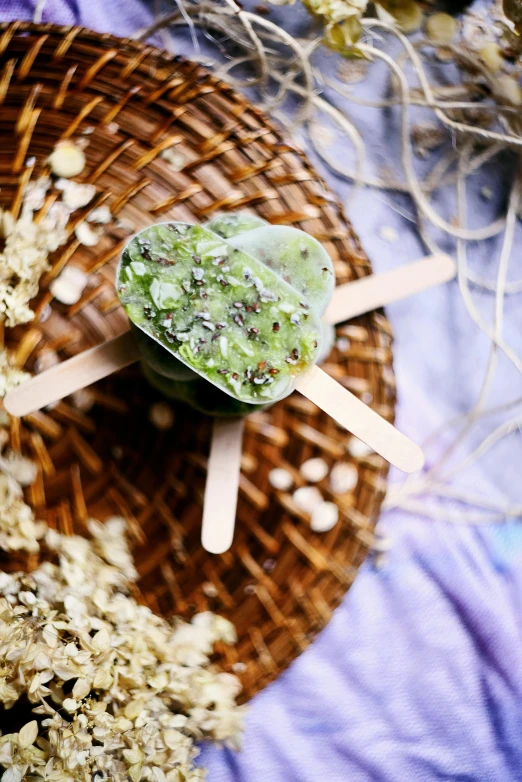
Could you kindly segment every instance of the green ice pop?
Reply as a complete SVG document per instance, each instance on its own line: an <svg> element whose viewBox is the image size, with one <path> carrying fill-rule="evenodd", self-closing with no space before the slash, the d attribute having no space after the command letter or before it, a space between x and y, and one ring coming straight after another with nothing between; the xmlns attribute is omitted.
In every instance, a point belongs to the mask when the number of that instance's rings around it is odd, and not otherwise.
<svg viewBox="0 0 522 782"><path fill-rule="evenodd" d="M324 313L332 295L335 284L335 277L332 262L327 252L317 240L300 230L289 226L263 226L231 236L226 240L233 246L259 259L278 274L304 297L312 308L321 315Z"/></svg>
<svg viewBox="0 0 522 782"><path fill-rule="evenodd" d="M220 213L207 222L206 226L243 250L272 268L305 296L311 305L317 307L322 315L325 311L335 286L335 276L331 259L320 243L299 229L285 226L273 226L263 219L245 212L240 211L232 213ZM331 351L335 337L335 329L329 324L322 322L321 348L317 363L322 363L328 356Z"/></svg>
<svg viewBox="0 0 522 782"><path fill-rule="evenodd" d="M261 217L242 211L227 213L219 213L206 223L206 227L226 239L251 230L264 226L268 226L270 224Z"/></svg>
<svg viewBox="0 0 522 782"><path fill-rule="evenodd" d="M133 238L122 255L117 274L118 295L131 321L189 368L237 401L255 405L273 402L291 393L298 376L317 360L321 329L317 314L296 291L272 270L251 256L231 247L218 236L205 228L181 223L171 223L149 227Z"/></svg>

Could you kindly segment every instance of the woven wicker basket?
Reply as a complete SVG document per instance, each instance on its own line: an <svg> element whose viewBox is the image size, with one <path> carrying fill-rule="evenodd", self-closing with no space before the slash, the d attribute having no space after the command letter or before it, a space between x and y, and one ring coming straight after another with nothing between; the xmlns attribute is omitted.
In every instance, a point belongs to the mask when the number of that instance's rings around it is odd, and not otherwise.
<svg viewBox="0 0 522 782"><path fill-rule="evenodd" d="M373 526L384 493L387 465L374 454L355 459L346 450L350 435L298 394L247 420L235 542L231 551L219 557L207 555L200 545L201 504L211 422L187 409L176 410L174 428L162 433L148 422L151 404L159 398L134 366L92 387L95 404L87 413L65 400L50 410L11 421L11 446L32 456L39 464L38 478L26 496L39 518L66 534L84 532L86 518L123 514L129 521L142 598L158 613L187 615L209 608L230 617L237 627L240 641L234 650L220 649L219 665L241 673L246 698L262 688L300 652L323 626L352 581L371 544ZM36 173L58 139L82 136L89 140L84 180L97 184L98 200L137 229L159 219L202 221L217 211L248 207L273 223L296 225L321 240L334 260L338 283L371 273L368 261L334 197L299 150L244 98L197 65L137 43L79 29L16 23L0 27L0 102L2 106L0 165L0 202L9 208L19 209L21 192L33 169L29 159L36 157ZM62 360L124 331L127 321L114 293L114 268L125 237L114 228L93 248L80 247L74 236L57 252L34 305L36 320L6 336L20 364L35 372L45 351L55 350ZM382 313L373 313L337 329L346 339L343 352L334 350L325 368L386 418L393 420L394 398L390 328ZM295 506L290 495L272 490L267 475L274 466L286 467L302 486L298 466L314 454L330 462L352 459L360 476L354 492L334 499L340 507L340 524L322 536L310 532L308 516ZM53 300L47 285L70 262L91 274L82 300L69 308ZM38 558L11 557L3 566L34 568ZM181 165L169 165L159 154L172 145ZM327 480L321 488L329 495Z"/></svg>

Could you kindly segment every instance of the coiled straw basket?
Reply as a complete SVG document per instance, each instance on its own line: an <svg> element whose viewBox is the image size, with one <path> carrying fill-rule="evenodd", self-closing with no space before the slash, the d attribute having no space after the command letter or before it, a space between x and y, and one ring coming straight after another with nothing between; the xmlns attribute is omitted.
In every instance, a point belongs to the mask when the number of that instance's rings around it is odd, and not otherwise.
<svg viewBox="0 0 522 782"><path fill-rule="evenodd" d="M209 556L200 546L201 505L211 421L187 409L176 408L173 428L161 432L149 422L150 407L159 397L134 366L92 387L93 406L87 411L67 399L49 410L11 421L11 447L33 457L39 466L38 478L26 495L37 516L66 534L84 532L86 518L121 514L128 519L142 598L156 612L187 616L209 608L232 619L240 640L235 650L221 649L219 665L240 674L247 698L266 685L312 640L352 582L372 542L372 530L384 492L387 466L375 453L357 458L346 452L350 435L298 394L247 420L236 533L233 549L221 556ZM109 204L113 214L136 229L158 220L203 221L219 210L251 209L275 224L294 224L323 242L334 261L339 284L370 273L371 267L338 202L299 150L246 99L198 65L138 43L80 29L15 23L0 26L0 102L1 106L0 201L4 207L19 210L22 190L32 173L36 175L58 139L86 137L87 168L79 179L97 184L97 204ZM7 345L14 349L20 365L34 372L52 349L62 360L120 333L128 324L114 291L114 267L127 236L117 227L109 227L97 247L80 246L72 229L68 244L57 251L33 306L37 317L29 325L5 332ZM388 419L393 420L395 388L391 362L391 332L383 313L375 312L337 328L344 350L334 349L325 369ZM323 536L310 532L308 516L294 505L291 494L273 490L267 476L274 466L287 468L302 486L298 467L311 456L322 456L330 465L340 460L353 461L359 473L356 489L340 498L330 495L327 479L320 485L326 497L339 503L340 523ZM80 301L69 308L53 299L47 286L69 262L90 273L89 282ZM2 567L35 568L38 557L8 556ZM167 148L173 149L174 165L159 155ZM92 205L72 216L80 221Z"/></svg>

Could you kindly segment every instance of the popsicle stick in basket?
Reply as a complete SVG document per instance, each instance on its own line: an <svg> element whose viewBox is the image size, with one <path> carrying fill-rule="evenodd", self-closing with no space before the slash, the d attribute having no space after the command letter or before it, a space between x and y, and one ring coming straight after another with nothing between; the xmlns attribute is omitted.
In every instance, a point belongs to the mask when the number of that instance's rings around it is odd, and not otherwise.
<svg viewBox="0 0 522 782"><path fill-rule="evenodd" d="M52 367L9 392L4 399L4 406L9 414L19 417L25 416L62 399L67 396L139 360L141 355L130 329L116 338L96 346Z"/></svg>
<svg viewBox="0 0 522 782"><path fill-rule="evenodd" d="M296 386L297 390L392 464L404 472L410 473L421 469L424 463L424 456L421 448L403 434L317 366L313 366L301 377Z"/></svg>
<svg viewBox="0 0 522 782"><path fill-rule="evenodd" d="M203 506L202 545L209 553L219 554L229 550L233 539L237 504L240 473L244 422L242 418L228 419L214 418Z"/></svg>
<svg viewBox="0 0 522 782"><path fill-rule="evenodd" d="M336 324L410 296L451 280L456 275L456 265L450 256L441 253L432 255L415 262L407 264L387 272L372 275L338 286L334 291L324 317L328 323Z"/></svg>

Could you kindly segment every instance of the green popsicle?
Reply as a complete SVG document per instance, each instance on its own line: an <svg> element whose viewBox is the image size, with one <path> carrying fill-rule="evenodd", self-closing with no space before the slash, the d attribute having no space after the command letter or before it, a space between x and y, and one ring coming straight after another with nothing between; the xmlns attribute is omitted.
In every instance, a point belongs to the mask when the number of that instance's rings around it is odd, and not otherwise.
<svg viewBox="0 0 522 782"><path fill-rule="evenodd" d="M206 223L206 227L222 237L226 239L239 234L264 226L268 226L270 224L262 218L243 211L227 213L219 213Z"/></svg>
<svg viewBox="0 0 522 782"><path fill-rule="evenodd" d="M117 274L118 295L132 322L190 368L238 401L256 405L270 403L291 393L298 376L317 360L321 328L316 314L293 288L256 259L229 245L206 228L180 223L151 226L133 238L122 255Z"/></svg>

